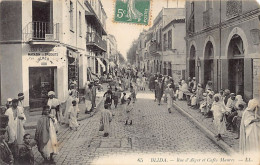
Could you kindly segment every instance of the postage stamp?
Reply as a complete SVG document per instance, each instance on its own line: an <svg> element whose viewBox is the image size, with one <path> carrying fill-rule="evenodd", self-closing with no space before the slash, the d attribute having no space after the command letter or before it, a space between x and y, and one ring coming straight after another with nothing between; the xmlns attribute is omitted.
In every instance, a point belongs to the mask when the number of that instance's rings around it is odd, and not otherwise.
<svg viewBox="0 0 260 165"><path fill-rule="evenodd" d="M150 8L151 0L116 0L115 7L115 12L114 21L116 22L131 23L138 24L147 25L149 24L150 14Z"/></svg>

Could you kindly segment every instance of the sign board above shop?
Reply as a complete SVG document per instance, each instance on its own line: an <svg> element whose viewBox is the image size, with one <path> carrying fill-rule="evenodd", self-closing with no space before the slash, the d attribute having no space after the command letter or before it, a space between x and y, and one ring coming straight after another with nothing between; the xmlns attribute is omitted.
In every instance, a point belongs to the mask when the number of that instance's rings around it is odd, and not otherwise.
<svg viewBox="0 0 260 165"><path fill-rule="evenodd" d="M58 53L56 52L28 52L28 56L58 56Z"/></svg>

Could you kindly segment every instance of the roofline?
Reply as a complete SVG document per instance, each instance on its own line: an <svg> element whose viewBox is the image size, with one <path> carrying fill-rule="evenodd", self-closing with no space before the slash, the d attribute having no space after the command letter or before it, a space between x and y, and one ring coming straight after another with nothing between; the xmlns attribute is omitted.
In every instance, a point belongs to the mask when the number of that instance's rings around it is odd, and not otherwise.
<svg viewBox="0 0 260 165"><path fill-rule="evenodd" d="M163 31L168 28L171 24L182 23L186 24L185 23L185 18L181 18L183 19L175 19L170 22L162 28L162 32Z"/></svg>

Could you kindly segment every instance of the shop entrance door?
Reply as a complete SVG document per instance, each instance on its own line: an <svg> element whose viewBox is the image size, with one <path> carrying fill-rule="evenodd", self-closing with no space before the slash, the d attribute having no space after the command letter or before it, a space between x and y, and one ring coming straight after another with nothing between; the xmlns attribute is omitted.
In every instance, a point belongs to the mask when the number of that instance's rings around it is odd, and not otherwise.
<svg viewBox="0 0 260 165"><path fill-rule="evenodd" d="M47 104L48 96L48 92L50 91L54 91L55 87L54 86L55 82L54 79L56 79L54 75L56 70L56 68L54 67L30 67L29 70L29 104L31 109L34 108L40 108Z"/></svg>
<svg viewBox="0 0 260 165"><path fill-rule="evenodd" d="M213 59L208 59L204 61L204 85L205 85L209 82L207 81L212 81L214 84L213 76L214 78L214 66Z"/></svg>
<svg viewBox="0 0 260 165"><path fill-rule="evenodd" d="M244 59L230 59L229 62L229 88L232 93L235 93L243 96L244 94L244 84L243 86L244 78Z"/></svg>

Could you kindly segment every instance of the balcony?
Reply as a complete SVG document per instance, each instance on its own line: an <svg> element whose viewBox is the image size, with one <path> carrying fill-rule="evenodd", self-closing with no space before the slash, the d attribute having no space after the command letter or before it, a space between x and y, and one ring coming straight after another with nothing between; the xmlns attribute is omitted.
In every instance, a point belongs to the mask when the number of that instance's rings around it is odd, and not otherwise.
<svg viewBox="0 0 260 165"><path fill-rule="evenodd" d="M151 42L149 48L148 47L150 54L154 55L160 52L161 50L162 52L161 44L156 42Z"/></svg>
<svg viewBox="0 0 260 165"><path fill-rule="evenodd" d="M212 26L212 8L211 8L207 9L207 10L203 12L203 28L208 28L211 24Z"/></svg>
<svg viewBox="0 0 260 165"><path fill-rule="evenodd" d="M101 38L97 33L91 32L87 32L86 37L86 43L87 47L88 47L94 51L106 52L107 50L107 45L105 40L102 40L102 36Z"/></svg>
<svg viewBox="0 0 260 165"><path fill-rule="evenodd" d="M59 23L53 24L49 22L43 22L35 21L27 24L27 25L23 30L23 39L25 42L40 43L44 44L48 44L59 41Z"/></svg>

